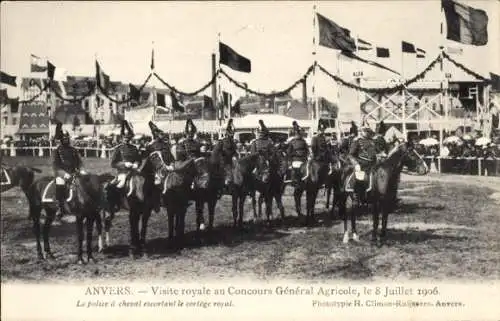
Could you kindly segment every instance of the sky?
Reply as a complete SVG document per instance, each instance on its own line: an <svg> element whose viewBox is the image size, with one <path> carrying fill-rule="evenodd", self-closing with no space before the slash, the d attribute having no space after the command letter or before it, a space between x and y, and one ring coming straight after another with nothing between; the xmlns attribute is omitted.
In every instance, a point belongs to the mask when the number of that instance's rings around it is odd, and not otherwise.
<svg viewBox="0 0 500 321"><path fill-rule="evenodd" d="M500 74L500 1L494 0L459 1L465 4L486 11L489 17L489 43L480 47L463 45L443 39L439 31L443 15L440 9L440 1L373 0L367 1L250 2L189 2L24 2L1 2L1 70L19 77L30 76L30 54L47 58L58 67L65 68L69 75L91 76L95 74L95 62L96 56L104 71L115 81L142 83L150 71L151 51L154 46L156 71L163 79L183 91L197 90L211 79L211 54L217 49L218 38L252 61L252 72L248 74L233 71L227 67L222 67L237 80L247 82L250 88L264 92L284 89L301 77L313 61L313 35L318 32L313 28L314 4L318 12L351 31L355 35L376 45L391 48L391 58L377 61L399 71L404 64L404 72L410 77L436 57L441 44L464 48L464 54L453 58L479 73L488 77L490 71ZM349 61L338 63L336 50L317 47L317 61L333 73L340 71L343 78L351 81L353 69L363 68ZM408 41L427 51L426 59L419 61L406 57L402 64L401 40ZM328 97L337 96L336 84L319 74L314 80L318 93ZM366 74L386 79L389 75L366 70ZM9 96L18 96L18 91L9 87ZM300 98L301 88L291 94ZM164 86L157 81L152 83L158 87Z"/></svg>

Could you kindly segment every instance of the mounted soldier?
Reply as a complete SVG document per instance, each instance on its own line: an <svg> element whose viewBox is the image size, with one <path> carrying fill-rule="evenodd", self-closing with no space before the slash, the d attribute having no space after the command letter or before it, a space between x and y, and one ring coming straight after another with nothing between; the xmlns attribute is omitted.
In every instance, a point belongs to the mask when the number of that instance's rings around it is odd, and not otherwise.
<svg viewBox="0 0 500 321"><path fill-rule="evenodd" d="M318 123L318 133L312 137L311 142L311 156L308 160L308 173L310 173L310 167L312 160L315 160L326 164L330 164L330 150L328 142L324 132L325 132L326 128L325 124L320 120ZM330 173L331 171L331 165L330 167Z"/></svg>
<svg viewBox="0 0 500 321"><path fill-rule="evenodd" d="M263 156L268 161L271 155L274 148L274 144L269 135L269 131L262 120L259 120L259 126L257 129L257 138L251 142L250 149L250 154L259 154Z"/></svg>
<svg viewBox="0 0 500 321"><path fill-rule="evenodd" d="M179 143L176 150L177 156L177 160L183 161L189 159L189 158L196 159L200 157L200 149L201 145L195 137L197 131L196 127L191 119L187 119L185 127L185 138L181 141Z"/></svg>
<svg viewBox="0 0 500 321"><path fill-rule="evenodd" d="M55 139L60 141L60 145L56 149L53 155L53 168L56 186L55 195L58 206L58 213L55 220L60 220L65 215L69 213L69 209L66 202L67 194L67 185L72 176L77 173L86 174L84 170L80 168L83 166L80 154L74 147L70 145L70 137L68 132L63 133L62 128L62 123L56 120Z"/></svg>
<svg viewBox="0 0 500 321"><path fill-rule="evenodd" d="M146 146L145 151L145 157L156 157L159 164L164 164L167 166L158 166L154 171L154 186L153 193L154 207L155 212L159 212L161 203L161 195L162 187L161 185L169 171L173 170L174 159L170 150L170 145L166 133L161 130L151 121L148 124L152 133L153 141Z"/></svg>
<svg viewBox="0 0 500 321"><path fill-rule="evenodd" d="M236 143L234 139L234 135L235 127L234 129L233 119L229 119L228 123L225 130L224 137L221 139L220 144L222 159L222 163L225 175L225 184L226 186L231 183L232 175L230 175L233 167L233 161L235 161L237 157L237 147Z"/></svg>
<svg viewBox="0 0 500 321"><path fill-rule="evenodd" d="M111 190L117 190L116 193L122 194L125 183L130 173L134 170L138 169L142 160L141 155L138 148L130 142L134 136L134 133L130 125L126 120L122 120L121 129L122 143L116 147L111 162L111 167L117 170L117 176L110 183Z"/></svg>
<svg viewBox="0 0 500 321"><path fill-rule="evenodd" d="M360 180L364 180L364 173L368 173L370 175L373 168L377 161L376 156L377 153L375 143L372 137L374 133L371 128L366 125L361 128L358 138L357 136L352 143L349 150L348 158L350 162L354 167L356 178Z"/></svg>
<svg viewBox="0 0 500 321"><path fill-rule="evenodd" d="M293 128L293 134L292 139L288 142L288 146L287 153L289 160L289 165L291 169L291 174L292 186L296 186L299 182L301 178L300 173L302 165L308 160L309 153L309 149L306 141L303 136L303 130L295 120L292 124Z"/></svg>

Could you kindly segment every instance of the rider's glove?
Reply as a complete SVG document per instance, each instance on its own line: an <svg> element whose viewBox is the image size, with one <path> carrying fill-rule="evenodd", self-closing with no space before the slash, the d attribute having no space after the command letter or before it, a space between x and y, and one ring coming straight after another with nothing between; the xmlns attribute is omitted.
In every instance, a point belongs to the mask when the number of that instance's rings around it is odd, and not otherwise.
<svg viewBox="0 0 500 321"><path fill-rule="evenodd" d="M174 167L171 165L166 165L166 169L170 171L174 170Z"/></svg>
<svg viewBox="0 0 500 321"><path fill-rule="evenodd" d="M137 163L133 163L132 166L133 169L138 169L138 164Z"/></svg>
<svg viewBox="0 0 500 321"><path fill-rule="evenodd" d="M70 180L71 176L69 173L65 173L64 175L64 179L68 180L69 178Z"/></svg>
<svg viewBox="0 0 500 321"><path fill-rule="evenodd" d="M132 163L130 162L125 162L125 164L124 164L126 168L128 168L132 167Z"/></svg>
<svg viewBox="0 0 500 321"><path fill-rule="evenodd" d="M79 173L81 174L79 175L87 175L87 173L84 169L80 169Z"/></svg>
<svg viewBox="0 0 500 321"><path fill-rule="evenodd" d="M359 164L356 164L355 167L355 171L357 172L361 171L361 168Z"/></svg>

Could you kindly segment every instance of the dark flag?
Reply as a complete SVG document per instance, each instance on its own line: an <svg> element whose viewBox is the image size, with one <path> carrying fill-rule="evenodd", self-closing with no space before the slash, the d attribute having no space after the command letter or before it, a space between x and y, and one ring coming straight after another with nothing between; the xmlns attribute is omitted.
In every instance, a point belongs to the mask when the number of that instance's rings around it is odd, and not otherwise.
<svg viewBox="0 0 500 321"><path fill-rule="evenodd" d="M9 99L7 89L1 89L0 92L0 105L4 105L8 103Z"/></svg>
<svg viewBox="0 0 500 321"><path fill-rule="evenodd" d="M418 47L416 51L417 53L416 57L419 58L425 58L426 54L426 51L422 49L419 48Z"/></svg>
<svg viewBox="0 0 500 321"><path fill-rule="evenodd" d="M155 69L154 58L154 49L152 49L151 64L150 68L152 69L150 70L154 70Z"/></svg>
<svg viewBox="0 0 500 321"><path fill-rule="evenodd" d="M39 57L33 54L31 54L31 63L30 68L31 72L43 72L47 71L47 64Z"/></svg>
<svg viewBox="0 0 500 321"><path fill-rule="evenodd" d="M103 71L100 66L98 62L96 60L96 79L97 85L99 88L105 92L107 92L110 85L110 77L106 74Z"/></svg>
<svg viewBox="0 0 500 321"><path fill-rule="evenodd" d="M357 50L371 50L373 48L371 43L368 42L362 39L358 38L357 45Z"/></svg>
<svg viewBox="0 0 500 321"><path fill-rule="evenodd" d="M174 111L176 111L184 113L185 111L185 106L184 106L181 104L173 91L171 91L170 94L172 102L172 107Z"/></svg>
<svg viewBox="0 0 500 321"><path fill-rule="evenodd" d="M377 57L383 58L387 58L390 57L390 52L388 48L376 47L376 53Z"/></svg>
<svg viewBox="0 0 500 321"><path fill-rule="evenodd" d="M415 46L411 43L403 41L402 42L402 51L408 53L416 53L416 51Z"/></svg>
<svg viewBox="0 0 500 321"><path fill-rule="evenodd" d="M496 74L490 72L490 77L491 81L490 82L492 86L492 89L496 91L500 91L500 76Z"/></svg>
<svg viewBox="0 0 500 321"><path fill-rule="evenodd" d="M356 46L355 41L350 35L350 31L347 29L340 26L334 22L323 16L317 13L317 18L319 30L319 45L327 47L333 49L352 52L356 50Z"/></svg>
<svg viewBox="0 0 500 321"><path fill-rule="evenodd" d="M487 34L488 17L486 12L482 10L469 7L451 0L442 0L441 4L444 11L447 24L446 37L450 40L465 44L480 46L486 45L488 42L488 32Z"/></svg>
<svg viewBox="0 0 500 321"><path fill-rule="evenodd" d="M140 91L136 87L131 84L129 84L129 96L131 100L135 100L135 101L139 102L140 98Z"/></svg>
<svg viewBox="0 0 500 321"><path fill-rule="evenodd" d="M9 97L9 100L8 100L11 107L11 112L13 113L17 113L19 110L19 98L15 98L11 99Z"/></svg>
<svg viewBox="0 0 500 321"><path fill-rule="evenodd" d="M385 66L376 62L365 59L358 56L355 53L346 51L342 51L342 55L343 55L349 58L354 59L382 69L386 70L399 75L400 73Z"/></svg>
<svg viewBox="0 0 500 321"><path fill-rule="evenodd" d="M214 110L214 106L213 99L211 97L204 95L203 98L204 99L203 104L203 109L206 110Z"/></svg>
<svg viewBox="0 0 500 321"><path fill-rule="evenodd" d="M56 68L49 60L47 63L47 75L50 80L53 80L54 78Z"/></svg>
<svg viewBox="0 0 500 321"><path fill-rule="evenodd" d="M219 45L219 62L226 65L234 70L242 72L251 73L251 61L238 53L224 43L220 42Z"/></svg>
<svg viewBox="0 0 500 321"><path fill-rule="evenodd" d="M164 94L157 93L156 98L156 102L157 106L160 106L165 108L167 107L166 104L166 99Z"/></svg>
<svg viewBox="0 0 500 321"><path fill-rule="evenodd" d="M0 71L0 82L11 86L17 87L16 80L17 77L16 76L12 76L7 74L2 71L1 73Z"/></svg>

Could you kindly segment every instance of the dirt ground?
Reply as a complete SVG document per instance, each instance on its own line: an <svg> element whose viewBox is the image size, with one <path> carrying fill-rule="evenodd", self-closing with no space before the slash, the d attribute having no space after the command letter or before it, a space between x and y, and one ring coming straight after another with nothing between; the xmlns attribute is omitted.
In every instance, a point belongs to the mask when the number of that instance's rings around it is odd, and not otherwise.
<svg viewBox="0 0 500 321"><path fill-rule="evenodd" d="M215 222L216 232L214 242L199 244L195 241L195 218L193 206L188 210L186 232L187 247L180 253L171 252L168 245L166 212L153 213L149 224L148 237L149 257L133 260L127 256L129 233L127 212L117 213L111 235L112 246L103 253L96 255L97 263L76 265L76 229L74 223L66 223L52 228L51 245L57 259L43 262L37 260L35 243L25 197L17 188L1 194L1 272L2 282L53 282L110 280L117 279L130 281L175 280L227 280L232 278L256 280L271 280L282 279L302 281L351 280L372 280L449 279L472 280L499 279L500 264L500 178L485 177L433 175L423 177L403 175L399 191L401 203L397 211L389 216L388 245L380 248L370 245L371 216L367 215L360 217L357 228L362 238L358 244L342 244L343 222L329 217L325 211L325 197L322 191L316 204L318 224L310 228L303 227L296 217L290 188L286 191L284 199L287 218L280 227L269 228L262 224L246 223L245 231L233 230L231 226L230 198L225 195L217 205ZM6 158L2 161L9 164L29 164L49 172L49 159ZM100 173L109 170L108 160L88 159L87 169ZM247 220L252 216L250 203L245 207Z"/></svg>

